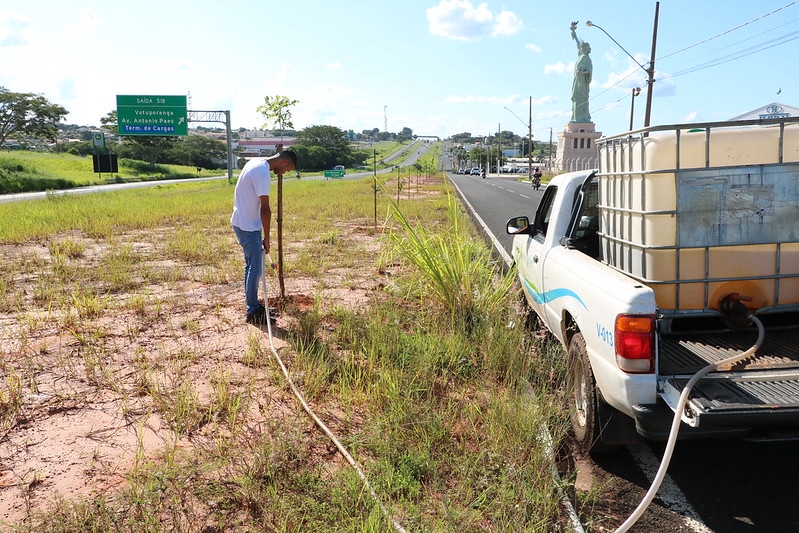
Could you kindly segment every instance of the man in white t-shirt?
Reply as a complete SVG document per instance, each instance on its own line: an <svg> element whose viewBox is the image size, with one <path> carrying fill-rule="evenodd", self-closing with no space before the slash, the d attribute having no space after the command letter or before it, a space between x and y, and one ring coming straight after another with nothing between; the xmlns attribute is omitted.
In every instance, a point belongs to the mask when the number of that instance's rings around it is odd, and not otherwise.
<svg viewBox="0 0 799 533"><path fill-rule="evenodd" d="M263 252L269 253L270 245L271 210L269 200L271 184L270 170L280 176L295 169L297 164L296 154L292 151L287 150L266 158L252 159L243 167L235 187L233 212L231 218L231 224L244 253L245 264L244 275L244 287L246 302L246 322L256 324L264 324L268 318L267 308L258 302L258 285L263 269Z"/></svg>

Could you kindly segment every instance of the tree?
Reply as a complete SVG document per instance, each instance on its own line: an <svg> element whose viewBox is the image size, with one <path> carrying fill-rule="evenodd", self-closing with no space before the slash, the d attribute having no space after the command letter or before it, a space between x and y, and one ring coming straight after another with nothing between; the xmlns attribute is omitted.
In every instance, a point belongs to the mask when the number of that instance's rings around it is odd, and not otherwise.
<svg viewBox="0 0 799 533"><path fill-rule="evenodd" d="M482 166L488 163L489 151L487 148L479 147L473 147L469 152L469 159L473 164L478 166Z"/></svg>
<svg viewBox="0 0 799 533"><path fill-rule="evenodd" d="M307 162L302 159L302 168L309 170L318 170L329 169L339 164L349 167L360 165L366 160L366 153L354 150L345 131L333 126L311 126L300 131L295 140L295 146L298 156L307 153L315 157ZM311 147L318 147L324 149L307 152Z"/></svg>
<svg viewBox="0 0 799 533"><path fill-rule="evenodd" d="M116 151L122 157L147 161L153 169L163 152L169 149L175 144L175 137L155 136L126 136L122 143ZM118 133L118 119L117 110L113 110L101 119L101 126L112 133Z"/></svg>
<svg viewBox="0 0 799 533"><path fill-rule="evenodd" d="M333 168L330 162L335 160L334 156L328 149L318 146L307 146L300 144L296 144L291 148L297 153L298 162L301 162L300 169L304 171L315 171Z"/></svg>
<svg viewBox="0 0 799 533"><path fill-rule="evenodd" d="M451 136L451 142L455 144L461 144L471 142L472 138L472 134L468 132L465 132L457 134Z"/></svg>
<svg viewBox="0 0 799 533"><path fill-rule="evenodd" d="M64 107L50 102L41 95L30 93L15 93L8 90L4 87L0 87L0 145L2 145L10 135L17 134L28 135L53 141L58 137L58 123L69 113Z"/></svg>
<svg viewBox="0 0 799 533"><path fill-rule="evenodd" d="M273 97L267 96L264 99L264 105L259 106L256 110L264 116L265 123L262 127L266 129L272 124L276 125L279 130L289 129L293 128L293 124L291 120L291 112L290 108L300 102L285 96L277 95Z"/></svg>
<svg viewBox="0 0 799 533"><path fill-rule="evenodd" d="M298 101L281 95L277 95L273 97L266 96L264 99L264 105L259 106L257 109L263 116L266 122L264 126L265 128L270 122L276 124L278 128L282 131L293 128L293 124L291 120L291 112L290 107L298 103ZM283 274L284 270L283 255L282 221L283 219L283 198L282 189L283 177L281 173L278 176L277 215L276 220L277 224L278 264L278 278L280 294L281 299L285 297L285 287ZM268 308L268 302L266 304Z"/></svg>
<svg viewBox="0 0 799 533"><path fill-rule="evenodd" d="M198 134L191 134L174 143L168 150L164 152L164 158L166 163L185 165L190 165L210 169L220 168L214 160L225 160L227 156L227 148L224 142Z"/></svg>
<svg viewBox="0 0 799 533"><path fill-rule="evenodd" d="M403 127L402 131L398 134L397 135L396 137L398 141L408 141L412 139L413 137L413 131L411 128L407 127Z"/></svg>

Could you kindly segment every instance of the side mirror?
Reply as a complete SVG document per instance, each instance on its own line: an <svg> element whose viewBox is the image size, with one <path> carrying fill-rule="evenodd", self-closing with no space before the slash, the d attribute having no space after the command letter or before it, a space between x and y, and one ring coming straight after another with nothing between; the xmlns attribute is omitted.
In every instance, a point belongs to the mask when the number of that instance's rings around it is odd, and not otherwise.
<svg viewBox="0 0 799 533"><path fill-rule="evenodd" d="M524 216L509 219L506 225L506 232L511 235L522 234L532 234L532 229L530 225L528 217Z"/></svg>

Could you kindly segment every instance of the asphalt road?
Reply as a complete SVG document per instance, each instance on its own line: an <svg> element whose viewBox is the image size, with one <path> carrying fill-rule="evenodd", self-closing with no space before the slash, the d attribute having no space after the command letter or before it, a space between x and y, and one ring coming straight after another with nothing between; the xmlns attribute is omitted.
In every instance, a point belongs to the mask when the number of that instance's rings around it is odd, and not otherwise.
<svg viewBox="0 0 799 533"><path fill-rule="evenodd" d="M484 224L483 229L489 239L495 238L494 246L498 245L508 254L511 248L512 237L505 232L506 222L512 217L526 215L532 220L534 214L543 192L543 187L536 191L532 187L529 181L518 181L519 176L514 174L489 175L485 178L467 175L449 174L452 182L456 184L478 217L477 224Z"/></svg>
<svg viewBox="0 0 799 533"><path fill-rule="evenodd" d="M666 478L653 504L665 509L659 516L669 518L663 512L671 514L679 523L679 529L674 529L672 520L664 520L663 527L652 526L652 516L633 527L632 532L661 531L713 532L719 533L799 532L799 491L795 488L799 476L799 441L775 442L749 442L729 440L678 441ZM528 182L517 182L514 175L489 176L485 178L449 173L450 178L460 191L462 197L474 211L473 216L492 243L508 254L512 238L505 233L506 221L513 216L526 215L532 219L543 190L534 191ZM613 507L630 516L649 486L660 463L664 443L644 442L615 454L595 457L590 466L601 479L619 479L624 487L614 495L625 494Z"/></svg>

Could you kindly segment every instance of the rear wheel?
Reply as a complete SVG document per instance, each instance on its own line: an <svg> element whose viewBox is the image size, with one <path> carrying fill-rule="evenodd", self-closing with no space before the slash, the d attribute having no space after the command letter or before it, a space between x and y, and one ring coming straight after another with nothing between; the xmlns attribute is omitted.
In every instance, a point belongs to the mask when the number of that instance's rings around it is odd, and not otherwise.
<svg viewBox="0 0 799 533"><path fill-rule="evenodd" d="M599 412L600 408L607 410L611 409L602 399L596 385L587 352L584 338L580 333L576 333L570 341L568 353L568 407L572 429L578 447L582 452L603 453L619 450L620 445L604 443L602 439L602 427Z"/></svg>

